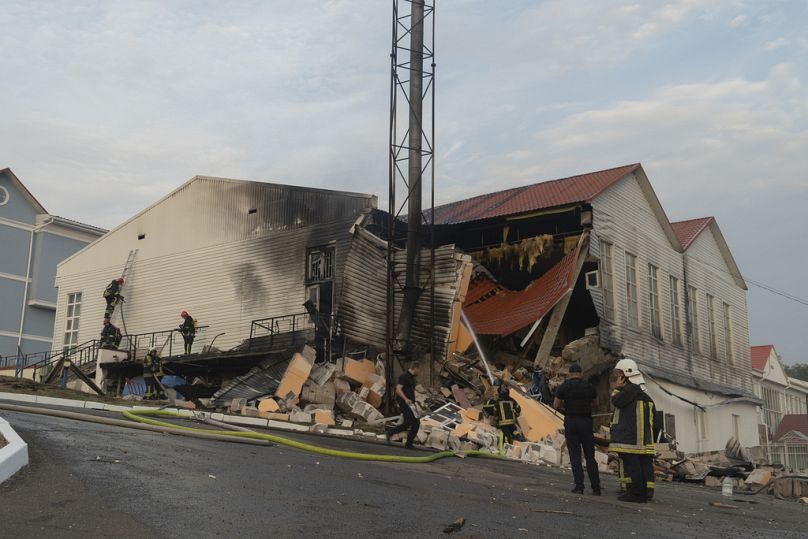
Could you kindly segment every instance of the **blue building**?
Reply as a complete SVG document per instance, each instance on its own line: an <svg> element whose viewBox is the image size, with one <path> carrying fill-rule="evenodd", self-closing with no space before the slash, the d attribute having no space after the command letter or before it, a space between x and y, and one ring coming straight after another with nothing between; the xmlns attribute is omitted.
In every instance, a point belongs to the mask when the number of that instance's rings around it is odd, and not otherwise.
<svg viewBox="0 0 808 539"><path fill-rule="evenodd" d="M62 349L61 338L54 339L54 325L58 290L55 286L56 265L104 234L105 230L49 214L9 168L0 169L0 359L20 353L25 354Z"/></svg>

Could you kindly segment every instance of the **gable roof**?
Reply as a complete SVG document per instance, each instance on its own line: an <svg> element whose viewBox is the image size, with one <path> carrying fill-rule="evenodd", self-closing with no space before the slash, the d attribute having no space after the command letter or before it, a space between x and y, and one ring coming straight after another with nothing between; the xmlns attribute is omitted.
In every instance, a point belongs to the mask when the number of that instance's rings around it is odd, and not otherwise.
<svg viewBox="0 0 808 539"><path fill-rule="evenodd" d="M620 180L640 167L639 163L538 183L477 196L467 199L438 206L434 210L435 224L455 224L523 213L578 203L590 202L604 191Z"/></svg>
<svg viewBox="0 0 808 539"><path fill-rule="evenodd" d="M6 174L9 178L11 182L15 187L34 208L37 213L42 214L46 214L48 213L42 205L19 179L10 168L0 169L0 174Z"/></svg>
<svg viewBox="0 0 808 539"><path fill-rule="evenodd" d="M762 373L771 354L774 349L774 345L763 345L759 346L751 346L751 368Z"/></svg>
<svg viewBox="0 0 808 539"><path fill-rule="evenodd" d="M714 220L713 216L699 218L675 222L672 222L671 225L679 240L685 250L690 247L690 246L703 230L707 228L710 222Z"/></svg>
<svg viewBox="0 0 808 539"><path fill-rule="evenodd" d="M787 433L793 431L801 433L806 436L808 436L808 414L788 414L783 416L777 431L773 439L777 441Z"/></svg>

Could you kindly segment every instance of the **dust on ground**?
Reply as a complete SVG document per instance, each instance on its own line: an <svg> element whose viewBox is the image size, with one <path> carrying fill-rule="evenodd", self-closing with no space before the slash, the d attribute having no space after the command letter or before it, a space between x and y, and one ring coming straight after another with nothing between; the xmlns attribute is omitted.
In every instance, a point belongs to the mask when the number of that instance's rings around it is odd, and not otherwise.
<svg viewBox="0 0 808 539"><path fill-rule="evenodd" d="M132 403L121 398L100 396L70 389L62 388L58 386L50 384L43 384L29 379L4 376L0 376L0 392L15 393L88 401L111 403Z"/></svg>

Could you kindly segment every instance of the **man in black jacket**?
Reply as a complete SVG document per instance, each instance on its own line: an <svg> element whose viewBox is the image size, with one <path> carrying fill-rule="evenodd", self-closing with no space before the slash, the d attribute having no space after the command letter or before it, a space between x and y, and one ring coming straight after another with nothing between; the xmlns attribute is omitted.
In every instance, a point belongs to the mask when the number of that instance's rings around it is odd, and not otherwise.
<svg viewBox="0 0 808 539"><path fill-rule="evenodd" d="M395 388L396 401L403 418L403 423L384 432L389 443L390 437L401 432L408 431L405 447L409 449L413 449L413 443L420 426L420 421L417 415L417 411L415 401L415 387L420 368L418 362L413 362L406 371L399 376L398 382Z"/></svg>
<svg viewBox="0 0 808 539"><path fill-rule="evenodd" d="M106 302L105 315L107 316L111 316L115 308L115 307L122 298L120 294L120 289L124 283L123 277L120 277L110 282L103 294L103 296Z"/></svg>
<svg viewBox="0 0 808 539"><path fill-rule="evenodd" d="M611 436L609 450L618 454L622 467L631 480L628 486L628 492L620 496L619 500L635 503L646 503L648 499L648 485L653 483L653 473L652 460L655 453L653 430L654 402L641 387L645 382L635 362L630 359L623 359L618 362L615 369L617 376L611 401L615 408L610 431Z"/></svg>
<svg viewBox="0 0 808 539"><path fill-rule="evenodd" d="M183 319L183 323L178 327L184 341L184 353L187 355L191 354L192 345L195 338L196 327L194 320L187 311L183 310L180 314Z"/></svg>
<svg viewBox="0 0 808 539"><path fill-rule="evenodd" d="M584 475L581 461L582 449L593 494L597 496L601 496L601 487L597 462L595 458L595 445L593 431L592 409L594 401L597 395L594 387L582 378L582 367L576 363L569 366L569 375L567 379L556 391L553 406L558 410L564 412L564 428L567 447L575 485L572 492L583 495L584 489Z"/></svg>
<svg viewBox="0 0 808 539"><path fill-rule="evenodd" d="M122 336L119 329L111 323L109 316L105 316L103 322L103 326L100 339L101 348L116 350L122 339Z"/></svg>

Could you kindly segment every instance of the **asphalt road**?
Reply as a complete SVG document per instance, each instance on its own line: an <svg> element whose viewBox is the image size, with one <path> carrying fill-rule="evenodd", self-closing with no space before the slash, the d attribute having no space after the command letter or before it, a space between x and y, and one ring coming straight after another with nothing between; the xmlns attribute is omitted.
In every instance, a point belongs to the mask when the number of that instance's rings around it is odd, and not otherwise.
<svg viewBox="0 0 808 539"><path fill-rule="evenodd" d="M616 501L616 478L606 475L604 497L572 495L569 471L507 462L454 458L423 465L360 462L316 455L284 447L264 447L208 441L32 415L0 411L29 444L32 465L0 487L0 537L289 537L443 537L443 528L461 516L467 521L456 537L727 537L808 537L808 506L764 496L742 497L758 504L734 502L738 509L719 509L707 505L711 501L723 501L719 491L691 485L668 483L658 485L655 503L640 506ZM357 442L299 435L308 441L350 450L404 452L400 449ZM570 515L543 511L568 511Z"/></svg>

